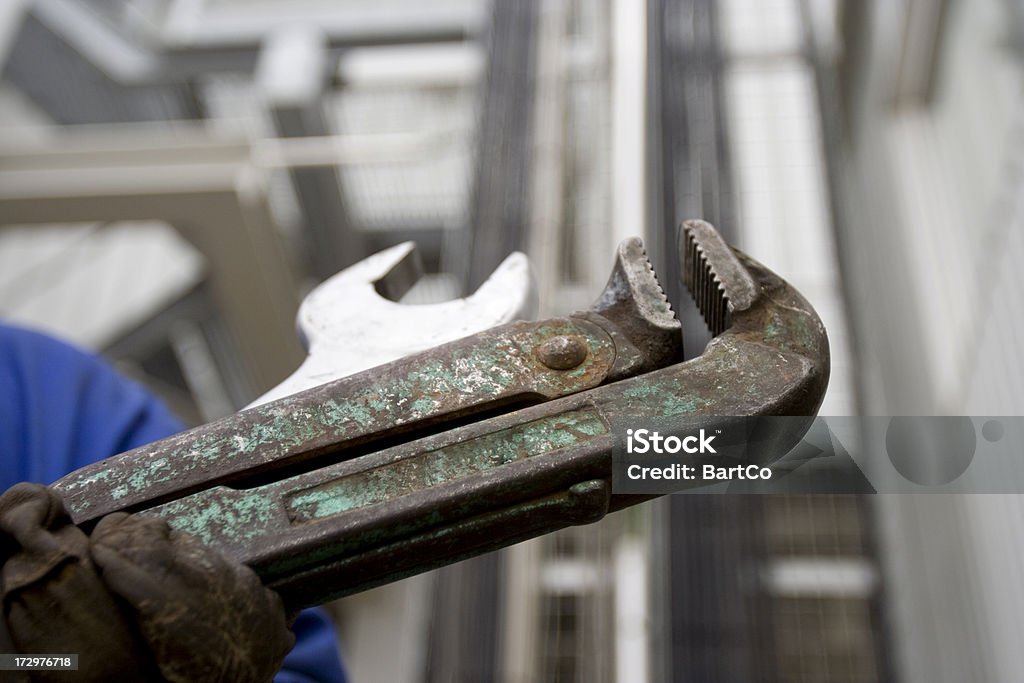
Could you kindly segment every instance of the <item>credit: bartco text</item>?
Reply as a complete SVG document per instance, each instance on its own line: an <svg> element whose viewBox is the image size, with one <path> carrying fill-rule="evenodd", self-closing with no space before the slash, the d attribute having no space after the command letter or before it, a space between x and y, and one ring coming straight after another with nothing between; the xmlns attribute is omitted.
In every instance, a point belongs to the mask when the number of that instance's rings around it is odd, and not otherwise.
<svg viewBox="0 0 1024 683"><path fill-rule="evenodd" d="M631 480L703 480L707 481L771 479L772 469L755 465L743 465L723 466L707 463L700 465L676 463L670 465L653 467L630 463L626 470L627 477ZM692 455L718 455L713 442L720 430L715 430L716 434L710 434L704 429L700 429L697 433L681 437L672 435L664 436L656 431L645 429L626 429L626 452L630 455L673 455L681 453Z"/></svg>
<svg viewBox="0 0 1024 683"><path fill-rule="evenodd" d="M702 480L706 481L770 479L772 475L772 469L756 465L718 466L704 463L699 469L694 465L675 464L663 467L646 467L634 464L629 466L626 471L627 477L632 480Z"/></svg>

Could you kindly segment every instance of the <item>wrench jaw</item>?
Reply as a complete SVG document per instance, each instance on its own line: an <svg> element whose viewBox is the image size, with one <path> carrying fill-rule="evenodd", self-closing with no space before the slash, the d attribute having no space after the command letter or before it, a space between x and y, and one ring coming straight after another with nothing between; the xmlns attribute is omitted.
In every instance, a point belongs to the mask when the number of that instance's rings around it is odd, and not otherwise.
<svg viewBox="0 0 1024 683"><path fill-rule="evenodd" d="M830 376L830 350L826 329L811 305L801 294L777 275L749 257L739 253L739 257L760 287L763 304L735 314L735 320L731 332L737 338L742 338L752 344L763 344L785 354L798 356L804 368L802 382L794 384L785 399L775 406L773 414L809 416L808 424L817 413L825 394Z"/></svg>
<svg viewBox="0 0 1024 683"><path fill-rule="evenodd" d="M681 325L675 315L648 259L641 240L635 237L625 240L619 245L611 274L604 290L588 312L579 314L601 324L616 340L616 347L619 354L610 379L632 375L671 365L682 357L682 336Z"/></svg>
<svg viewBox="0 0 1024 683"><path fill-rule="evenodd" d="M487 279L471 294L464 299L468 306L485 311L491 311L496 321L492 326L520 320L534 320L539 306L539 294L536 283L536 279L527 256L521 252L513 252L503 260ZM500 315L493 313L496 309L500 311ZM467 331L463 336L472 333Z"/></svg>
<svg viewBox="0 0 1024 683"><path fill-rule="evenodd" d="M751 453L752 462L768 466L795 446L812 423L824 397L830 373L830 354L826 330L812 306L788 283L765 266L728 245L710 225L702 221L686 221L680 229L680 259L683 266L683 279L714 336L701 356L680 366L680 378L686 377L685 384L691 394L711 400L698 412L708 415L708 424L722 422L723 428L738 417L757 434L758 452ZM791 416L790 420L751 420L752 417ZM622 504L614 500L613 509Z"/></svg>
<svg viewBox="0 0 1024 683"><path fill-rule="evenodd" d="M744 311L749 309L759 297L759 289L753 277L734 250L727 244L709 223L699 220L691 220L683 223L679 233L679 249L683 272L683 280L713 336L718 336L730 326L733 311Z"/></svg>
<svg viewBox="0 0 1024 683"><path fill-rule="evenodd" d="M405 242L384 253L392 253L396 258L385 272L373 282L374 288L379 295L385 299L396 302L408 292L424 274L424 270L421 257L414 242Z"/></svg>
<svg viewBox="0 0 1024 683"><path fill-rule="evenodd" d="M801 380L785 384L791 388L785 397L773 393L765 393L766 403L756 414L815 416L823 399L830 373L830 355L826 330L812 306L787 282L760 263L728 245L711 225L704 221L690 220L682 224L679 237L680 259L683 265L683 279L714 337L703 355L694 361L712 362L719 358L748 358L755 354L754 344L787 355L776 364L783 366L795 360L802 369Z"/></svg>

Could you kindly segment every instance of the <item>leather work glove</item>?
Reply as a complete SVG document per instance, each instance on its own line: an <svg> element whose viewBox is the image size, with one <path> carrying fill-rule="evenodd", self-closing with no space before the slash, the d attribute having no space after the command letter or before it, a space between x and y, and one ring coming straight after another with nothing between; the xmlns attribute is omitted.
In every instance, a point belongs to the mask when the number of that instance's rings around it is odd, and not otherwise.
<svg viewBox="0 0 1024 683"><path fill-rule="evenodd" d="M28 654L78 654L78 672L34 672L25 680L134 681L269 681L294 643L279 596L262 585L252 570L209 548L191 536L174 531L158 518L117 512L102 519L89 536L71 523L57 494L38 484L18 484L0 496L0 583L4 619L0 620L0 652Z"/></svg>

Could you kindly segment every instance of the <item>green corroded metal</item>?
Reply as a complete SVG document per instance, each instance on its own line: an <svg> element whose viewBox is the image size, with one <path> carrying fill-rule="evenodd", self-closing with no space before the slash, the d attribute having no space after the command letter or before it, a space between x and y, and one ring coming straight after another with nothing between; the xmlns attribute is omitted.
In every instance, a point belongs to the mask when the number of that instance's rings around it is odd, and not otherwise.
<svg viewBox="0 0 1024 683"><path fill-rule="evenodd" d="M294 608L322 602L567 526L591 521L640 499L609 493L614 436L609 426L626 418L713 421L733 416L815 414L828 381L828 343L824 328L808 302L771 271L725 244L709 224L685 223L680 245L685 281L715 337L699 358L678 364L678 326L636 239L622 245L608 285L590 312L539 323L506 326L242 413L72 474L57 484L76 522L87 523L113 510L143 510L247 563ZM781 441L800 436L789 433L763 436Z"/></svg>
<svg viewBox="0 0 1024 683"><path fill-rule="evenodd" d="M541 418L432 448L426 445L391 449L354 471L352 466L339 465L334 472L322 470L249 489L237 490L223 487L200 492L155 508L149 512L163 517L174 528L197 536L208 544L223 547L241 547L253 537L287 533L293 527L370 506L382 504L441 484L450 484L514 462L574 447L608 433L608 426L595 411L581 410ZM371 539L359 538L335 547L335 551L350 550ZM416 520L432 523L439 520Z"/></svg>
<svg viewBox="0 0 1024 683"><path fill-rule="evenodd" d="M430 451L377 468L351 475L288 495L284 504L293 521L310 521L368 505L378 504L426 487L449 482L522 459L577 445L582 439L606 433L608 427L595 415L583 413L571 413L545 418L499 431L470 441Z"/></svg>
<svg viewBox="0 0 1024 683"><path fill-rule="evenodd" d="M208 545L222 545L225 534L229 537L232 544L240 544L265 534L269 525L273 522L279 508L279 502L271 498L247 492L237 496L224 495L227 490L212 490L167 503L154 509L153 513L165 518L173 528L195 535ZM219 494L211 496L211 491Z"/></svg>
<svg viewBox="0 0 1024 683"><path fill-rule="evenodd" d="M269 586L277 590L291 605L311 605L338 598L413 575L569 526L594 522L603 517L608 507L609 485L604 480L589 480L572 485L565 490L528 499L514 506L497 507L454 525L437 527L427 532L380 547L371 552L334 561L331 553L323 552L321 562L307 565L304 571L295 569L295 562L283 562L275 567L259 567ZM349 576L362 576L361 580L337 580ZM436 548L449 548L448 554L439 554Z"/></svg>
<svg viewBox="0 0 1024 683"><path fill-rule="evenodd" d="M236 482L332 453L343 459L348 450L400 433L505 404L537 402L598 386L606 377L617 355L610 335L591 322L571 318L503 326L417 356L254 408L118 457L126 465L118 467L117 460L98 463L67 476L57 484L75 520L88 521L118 509L138 509L220 483ZM536 349L549 338L570 334L586 345L587 355L578 366L567 371L552 370L536 358Z"/></svg>

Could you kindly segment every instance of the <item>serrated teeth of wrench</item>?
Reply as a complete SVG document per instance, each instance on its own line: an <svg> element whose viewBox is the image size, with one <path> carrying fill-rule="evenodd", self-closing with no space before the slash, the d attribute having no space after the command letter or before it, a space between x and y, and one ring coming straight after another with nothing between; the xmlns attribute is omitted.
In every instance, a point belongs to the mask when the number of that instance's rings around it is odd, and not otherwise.
<svg viewBox="0 0 1024 683"><path fill-rule="evenodd" d="M733 251L710 224L703 221L685 221L680 238L680 257L682 264L683 280L713 336L717 336L730 327L732 312L745 310L751 306L758 294L757 286L752 277Z"/></svg>
<svg viewBox="0 0 1024 683"><path fill-rule="evenodd" d="M649 363L656 365L671 360L681 352L681 327L672 310L639 238L631 238L622 242L619 246L611 275L602 293L591 309L616 325L642 353Z"/></svg>

